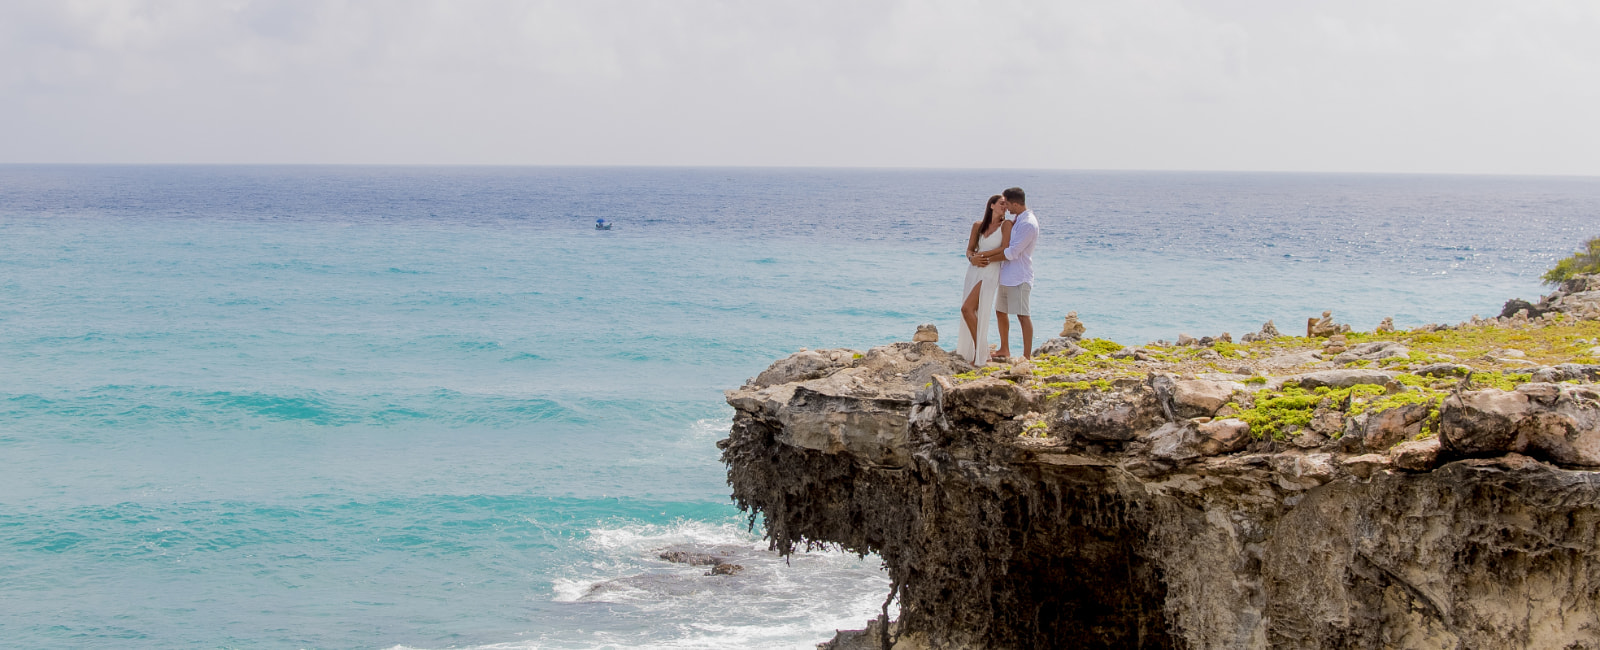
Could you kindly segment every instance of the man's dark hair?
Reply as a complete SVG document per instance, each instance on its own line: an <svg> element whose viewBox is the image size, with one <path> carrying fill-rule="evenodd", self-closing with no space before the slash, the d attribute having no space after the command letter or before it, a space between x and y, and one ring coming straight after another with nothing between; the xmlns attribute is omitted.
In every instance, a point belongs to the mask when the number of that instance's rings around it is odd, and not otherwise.
<svg viewBox="0 0 1600 650"><path fill-rule="evenodd" d="M1007 202L1014 202L1026 206L1026 199L1024 191L1020 188L1016 187L1012 187L1003 191L1002 195Z"/></svg>

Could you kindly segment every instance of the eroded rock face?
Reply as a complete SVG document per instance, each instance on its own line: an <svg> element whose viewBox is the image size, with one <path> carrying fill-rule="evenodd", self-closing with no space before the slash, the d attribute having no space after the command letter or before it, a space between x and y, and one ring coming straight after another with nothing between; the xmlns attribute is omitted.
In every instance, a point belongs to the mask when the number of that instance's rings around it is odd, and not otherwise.
<svg viewBox="0 0 1600 650"><path fill-rule="evenodd" d="M1444 446L1451 453L1463 456L1499 455L1514 452L1565 465L1600 467L1600 395L1593 387L1550 384L1525 384L1514 391L1486 390L1466 392L1450 397L1444 402L1441 435Z"/></svg>
<svg viewBox="0 0 1600 650"><path fill-rule="evenodd" d="M952 362L912 344L894 344L814 378L728 392L736 413L729 439L720 442L735 500L764 523L774 547L786 553L821 542L881 555L894 582L902 616L897 623L839 639L874 648L886 636L894 648L1600 648L1600 471L1600 397L1590 385L1526 384L1515 391L1467 391L1436 404L1417 404L1345 418L1332 407L1316 411L1322 422L1281 441L1253 441L1245 421L1205 416L1232 382L1164 377L1118 381L1106 389L1066 390L1048 400L1001 378L956 382L935 371L924 386L907 380L922 368ZM1388 380L1381 373L1333 371L1316 379L1331 387ZM1046 424L1049 438L1022 436L1026 421ZM1416 440L1427 421L1445 434Z"/></svg>

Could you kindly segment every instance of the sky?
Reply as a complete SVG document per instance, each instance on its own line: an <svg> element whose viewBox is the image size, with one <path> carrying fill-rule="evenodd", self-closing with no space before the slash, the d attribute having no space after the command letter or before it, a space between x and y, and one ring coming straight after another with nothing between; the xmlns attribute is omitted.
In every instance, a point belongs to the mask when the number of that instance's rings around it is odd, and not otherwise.
<svg viewBox="0 0 1600 650"><path fill-rule="evenodd" d="M4 0L0 2L0 163L232 163L773 166L1225 170L1600 175L1600 3L1593 0L1245 0L983 1L463 0Z"/></svg>

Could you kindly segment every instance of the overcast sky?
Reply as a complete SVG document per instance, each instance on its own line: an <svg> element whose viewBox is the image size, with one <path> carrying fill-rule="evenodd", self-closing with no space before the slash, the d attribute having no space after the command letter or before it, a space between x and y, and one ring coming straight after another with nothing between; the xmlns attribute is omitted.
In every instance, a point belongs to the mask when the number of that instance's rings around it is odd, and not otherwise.
<svg viewBox="0 0 1600 650"><path fill-rule="evenodd" d="M1342 0L1338 2L1121 0L1096 2L806 0L802 2L713 1L213 0L182 1L0 0L0 162L569 164L582 165L740 165L1441 172L1600 175L1600 3L1593 0Z"/></svg>

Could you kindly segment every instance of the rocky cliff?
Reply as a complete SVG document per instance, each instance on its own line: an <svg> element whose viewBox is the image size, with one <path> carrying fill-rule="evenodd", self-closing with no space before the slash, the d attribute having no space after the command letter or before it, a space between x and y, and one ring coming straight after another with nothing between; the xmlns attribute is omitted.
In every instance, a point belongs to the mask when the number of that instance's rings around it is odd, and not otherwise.
<svg viewBox="0 0 1600 650"><path fill-rule="evenodd" d="M1580 280L1528 310L1456 325L1354 333L1325 317L1308 321L1308 337L1281 336L1271 324L1235 343L1228 334L1127 349L1105 340L1068 338L1049 340L1033 363L971 367L929 341L891 344L867 351L821 350L792 354L727 396L736 413L729 438L720 442L734 498L783 553L823 544L882 556L899 603L899 621L839 635L834 647L955 648L1123 647L1138 648L1600 648L1600 364L1600 294ZM1068 335L1083 330L1069 318Z"/></svg>

